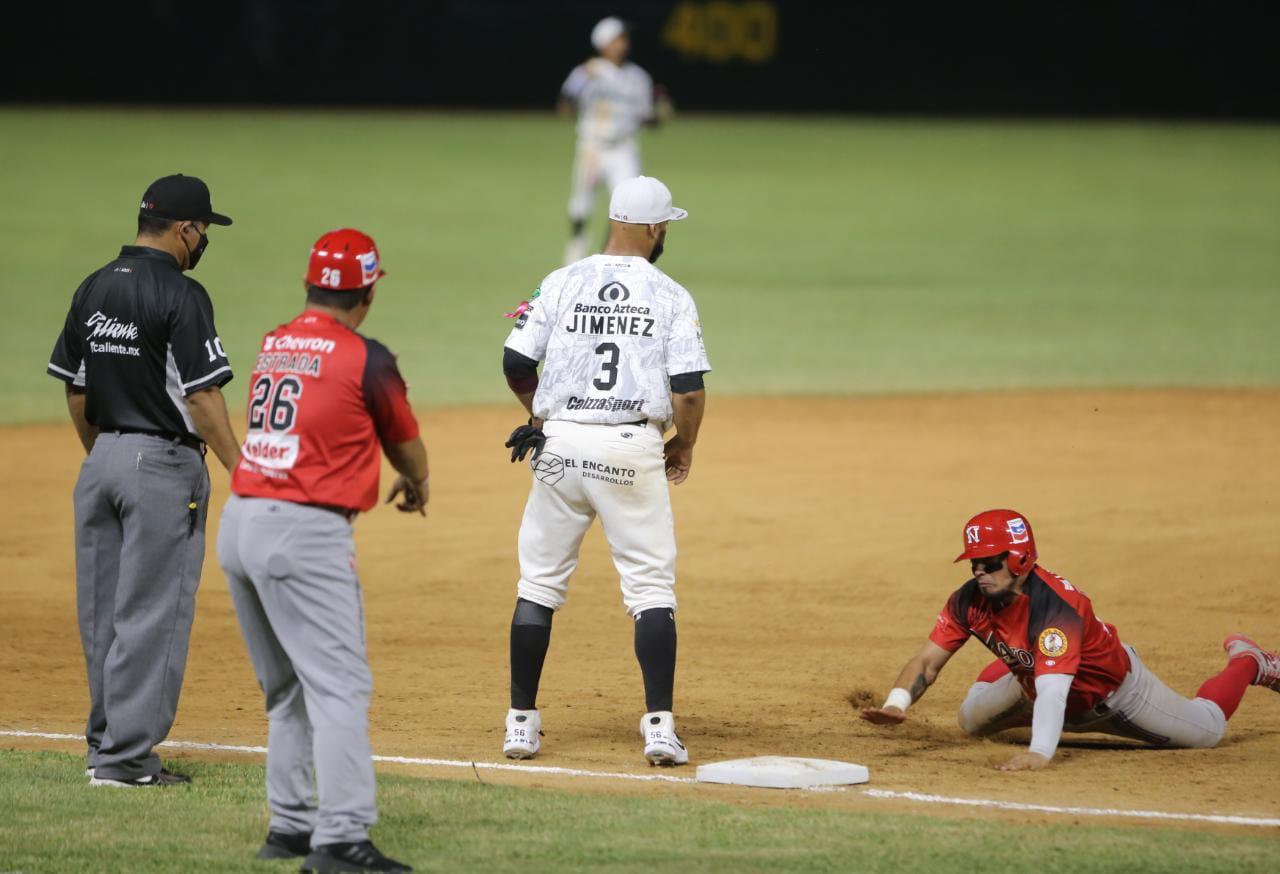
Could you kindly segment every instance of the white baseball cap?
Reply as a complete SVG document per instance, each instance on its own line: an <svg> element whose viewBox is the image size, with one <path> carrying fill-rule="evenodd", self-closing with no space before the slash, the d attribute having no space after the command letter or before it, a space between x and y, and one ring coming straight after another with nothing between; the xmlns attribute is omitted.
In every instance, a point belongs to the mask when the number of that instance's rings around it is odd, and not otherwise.
<svg viewBox="0 0 1280 874"><path fill-rule="evenodd" d="M639 176L622 181L612 192L609 210L610 219L618 222L636 224L656 224L667 221L682 220L688 216L688 211L673 206L671 192L665 184L653 177Z"/></svg>
<svg viewBox="0 0 1280 874"><path fill-rule="evenodd" d="M611 16L603 19L594 26L591 36L591 43L597 51L601 51L618 37L626 32L626 25L622 20L616 17Z"/></svg>

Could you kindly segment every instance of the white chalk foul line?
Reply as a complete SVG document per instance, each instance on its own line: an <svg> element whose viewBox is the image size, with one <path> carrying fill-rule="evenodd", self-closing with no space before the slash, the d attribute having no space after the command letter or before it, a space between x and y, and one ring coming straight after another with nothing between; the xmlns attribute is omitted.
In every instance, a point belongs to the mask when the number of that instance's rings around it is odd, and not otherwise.
<svg viewBox="0 0 1280 874"><path fill-rule="evenodd" d="M1209 814L1178 813L1164 811L1041 805L1000 800L963 798L922 793L867 788L859 791L865 796L880 799L906 800L911 802L1078 816L1111 817L1169 821L1181 821L1257 827L1280 827L1280 818ZM374 761L435 767L466 768L603 779L691 784L697 782L694 778L655 774L637 774L521 764L480 762L429 758L373 755ZM266 747L183 741L165 741L160 745L164 747L266 755ZM84 736L70 734L0 729L0 736L82 741Z"/></svg>
<svg viewBox="0 0 1280 874"><path fill-rule="evenodd" d="M647 782L696 783L695 778L674 776L663 774L642 774L603 772L552 766L547 766L395 756L373 755L373 761L378 762L425 766L533 773L552 775ZM257 754L266 755L267 747L233 745L170 740L160 743L162 747ZM82 735L12 730L0 730L0 736L25 737L59 740L84 740Z"/></svg>
<svg viewBox="0 0 1280 874"><path fill-rule="evenodd" d="M862 794L876 798L909 800L915 802L990 808L1005 810L1047 813L1065 815L1117 817L1179 821L1205 822L1219 824L1271 827L1280 827L1280 818L1272 818L1209 814L1195 814L1145 810L1075 807L1064 807L985 799L970 799L911 792L900 792L876 789L863 789Z"/></svg>

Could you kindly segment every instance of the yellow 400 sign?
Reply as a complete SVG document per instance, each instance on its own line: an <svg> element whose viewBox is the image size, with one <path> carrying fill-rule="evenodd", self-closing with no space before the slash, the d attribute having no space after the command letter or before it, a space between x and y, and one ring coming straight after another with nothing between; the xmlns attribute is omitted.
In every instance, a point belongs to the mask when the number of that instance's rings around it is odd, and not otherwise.
<svg viewBox="0 0 1280 874"><path fill-rule="evenodd" d="M775 3L764 0L749 0L745 2L730 2L726 0L710 0L710 2L680 2L674 8L663 29L662 41L686 57L721 63L739 60L754 63L766 63L773 60L777 50L778 28L778 13Z"/></svg>

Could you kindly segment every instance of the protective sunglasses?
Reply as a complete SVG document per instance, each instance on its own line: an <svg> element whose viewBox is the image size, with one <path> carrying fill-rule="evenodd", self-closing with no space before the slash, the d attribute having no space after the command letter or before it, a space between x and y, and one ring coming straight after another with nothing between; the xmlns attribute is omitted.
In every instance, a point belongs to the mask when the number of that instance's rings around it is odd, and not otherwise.
<svg viewBox="0 0 1280 874"><path fill-rule="evenodd" d="M980 570L988 574L994 573L1003 567L1008 557L1009 553L1005 552L999 555L987 558L973 559L970 562L972 572L976 573Z"/></svg>

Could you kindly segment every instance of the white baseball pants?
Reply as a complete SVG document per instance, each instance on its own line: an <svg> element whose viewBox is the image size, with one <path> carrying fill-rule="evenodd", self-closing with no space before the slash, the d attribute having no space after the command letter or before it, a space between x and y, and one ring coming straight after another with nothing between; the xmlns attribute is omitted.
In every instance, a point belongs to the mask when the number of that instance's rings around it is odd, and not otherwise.
<svg viewBox="0 0 1280 874"><path fill-rule="evenodd" d="M571 193L568 204L568 214L572 221L587 221L592 214L597 190L603 181L610 193L623 180L640 175L641 169L638 145L634 139L628 139L607 146L579 141L575 153Z"/></svg>
<svg viewBox="0 0 1280 874"><path fill-rule="evenodd" d="M1225 734L1227 721L1220 707L1214 702L1200 698L1188 699L1170 689L1146 667L1132 647L1124 645L1130 659L1130 670L1119 688L1090 712L1069 717L1064 725L1064 732L1097 732L1145 741L1158 747L1209 748L1216 746ZM984 736L1010 728L1030 725L1032 706L1013 674L1006 674L994 682L978 682L971 687L959 711L959 726L969 735Z"/></svg>
<svg viewBox="0 0 1280 874"><path fill-rule="evenodd" d="M652 608L676 608L674 592L676 549L673 518L665 472L662 432L656 424L591 425L549 420L543 429L548 438L543 452L531 466L533 479L519 534L518 550L521 575L518 585L518 596L557 611L565 602L570 578L577 567L581 542L594 519L599 516L620 579L624 603L630 616Z"/></svg>

